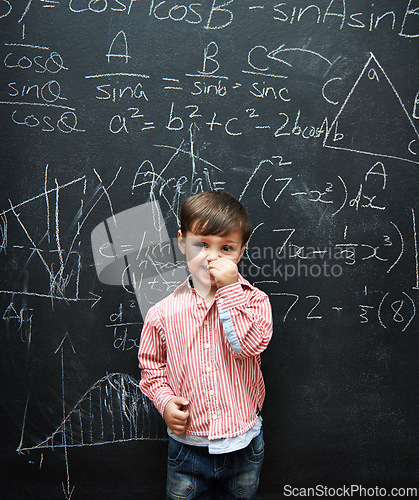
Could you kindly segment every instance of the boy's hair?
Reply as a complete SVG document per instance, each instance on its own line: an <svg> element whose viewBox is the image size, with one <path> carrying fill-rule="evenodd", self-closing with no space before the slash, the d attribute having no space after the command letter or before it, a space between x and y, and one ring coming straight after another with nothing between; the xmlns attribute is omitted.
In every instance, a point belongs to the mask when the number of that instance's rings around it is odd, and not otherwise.
<svg viewBox="0 0 419 500"><path fill-rule="evenodd" d="M181 232L185 235L187 230L202 235L217 235L224 236L235 231L241 231L242 235L243 245L247 242L250 236L252 229L251 221L245 208L234 196L226 192L212 191L207 191L187 198L182 204L180 213L181 227Z"/></svg>

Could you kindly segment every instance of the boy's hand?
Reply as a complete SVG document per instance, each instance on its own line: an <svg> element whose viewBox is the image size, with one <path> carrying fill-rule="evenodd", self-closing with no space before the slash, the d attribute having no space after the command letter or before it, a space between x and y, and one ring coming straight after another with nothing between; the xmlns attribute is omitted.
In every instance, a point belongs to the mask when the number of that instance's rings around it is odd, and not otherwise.
<svg viewBox="0 0 419 500"><path fill-rule="evenodd" d="M238 267L236 263L232 260L221 257L208 263L208 267L209 271L214 278L216 282L217 289L227 285L232 284L238 282Z"/></svg>
<svg viewBox="0 0 419 500"><path fill-rule="evenodd" d="M169 428L177 435L183 434L185 432L189 415L189 410L185 408L189 403L185 398L181 397L174 397L167 403L164 409L163 416L164 419Z"/></svg>

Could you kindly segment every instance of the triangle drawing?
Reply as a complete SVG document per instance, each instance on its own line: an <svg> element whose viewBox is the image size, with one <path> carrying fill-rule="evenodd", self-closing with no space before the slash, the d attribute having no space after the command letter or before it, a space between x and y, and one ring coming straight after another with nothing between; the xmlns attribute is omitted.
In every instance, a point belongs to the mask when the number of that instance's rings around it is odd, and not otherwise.
<svg viewBox="0 0 419 500"><path fill-rule="evenodd" d="M374 55L370 52L370 56L327 132L323 143L324 147L370 155L399 159L413 163L419 164L419 134L397 91Z"/></svg>

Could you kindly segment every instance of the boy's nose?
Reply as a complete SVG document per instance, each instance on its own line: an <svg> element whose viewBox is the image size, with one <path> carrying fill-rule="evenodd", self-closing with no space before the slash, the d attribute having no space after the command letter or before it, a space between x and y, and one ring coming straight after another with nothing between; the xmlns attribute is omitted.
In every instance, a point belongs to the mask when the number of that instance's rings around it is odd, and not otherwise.
<svg viewBox="0 0 419 500"><path fill-rule="evenodd" d="M218 252L216 250L208 249L207 252L207 261L210 262L217 259L218 257Z"/></svg>

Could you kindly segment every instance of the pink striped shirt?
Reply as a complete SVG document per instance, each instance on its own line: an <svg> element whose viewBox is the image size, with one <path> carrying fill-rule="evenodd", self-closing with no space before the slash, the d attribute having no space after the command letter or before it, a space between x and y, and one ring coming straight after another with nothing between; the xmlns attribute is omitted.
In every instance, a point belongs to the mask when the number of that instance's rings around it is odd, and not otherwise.
<svg viewBox="0 0 419 500"><path fill-rule="evenodd" d="M139 349L139 365L141 369L140 389L152 400L161 415L169 400L175 396L182 396L188 400L190 415L186 432L191 435L206 436L210 439L233 437L244 433L256 423L258 409L262 408L265 395L265 387L260 367L260 353L267 347L272 335L272 311L267 295L249 283L239 274L239 282L218 289L212 302L207 304L187 280L170 295L149 310L143 327Z"/></svg>

